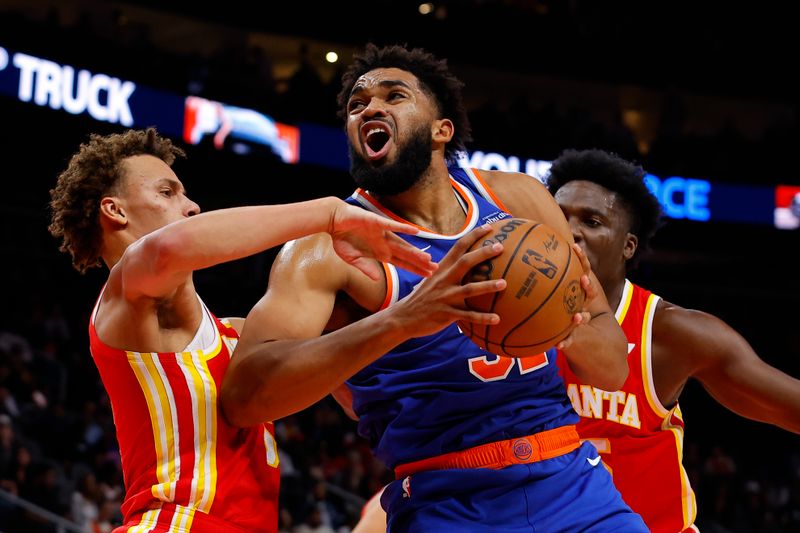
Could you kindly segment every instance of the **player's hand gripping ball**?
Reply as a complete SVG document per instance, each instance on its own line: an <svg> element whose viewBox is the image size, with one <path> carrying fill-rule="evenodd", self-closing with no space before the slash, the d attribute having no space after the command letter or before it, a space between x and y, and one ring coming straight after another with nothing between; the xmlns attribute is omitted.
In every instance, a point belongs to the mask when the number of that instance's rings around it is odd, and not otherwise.
<svg viewBox="0 0 800 533"><path fill-rule="evenodd" d="M491 224L493 232L472 246L470 250L498 242L503 243L504 249L500 255L475 267L465 278L464 282L505 279L508 285L503 291L471 297L465 300L469 308L483 312L496 313L501 317L498 325L479 325L459 321L459 327L474 343L492 353L503 356L520 358L536 356L564 339L575 327L573 316L582 309L585 297L580 281L583 271L579 259L569 244L547 225L522 218L506 218Z"/></svg>

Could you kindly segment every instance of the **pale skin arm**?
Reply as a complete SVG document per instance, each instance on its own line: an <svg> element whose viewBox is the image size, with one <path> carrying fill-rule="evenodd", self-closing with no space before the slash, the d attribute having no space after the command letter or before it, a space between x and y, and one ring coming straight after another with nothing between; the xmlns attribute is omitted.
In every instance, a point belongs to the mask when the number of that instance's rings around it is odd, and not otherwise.
<svg viewBox="0 0 800 533"><path fill-rule="evenodd" d="M769 365L760 358L744 338L723 321L712 315L662 302L654 320L654 359L658 372L656 382L660 398L668 406L675 402L687 376L695 377L720 404L743 417L772 424L795 433L800 433L800 381Z"/></svg>
<svg viewBox="0 0 800 533"><path fill-rule="evenodd" d="M627 341L623 332L616 320L604 293L585 256L575 244L571 231L561 209L543 185L535 179L525 174L494 171L480 171L481 175L498 196L512 215L545 223L558 232L560 236L573 245L573 249L580 258L586 274L581 281L587 293L587 302L582 313L576 314L575 321L579 326L558 346L566 356L572 371L584 382L605 390L617 390L622 386L628 374L627 357Z"/></svg>
<svg viewBox="0 0 800 533"><path fill-rule="evenodd" d="M196 270L251 255L299 236L322 231L330 232L336 251L349 263L363 270L366 275L377 279L380 271L371 257L394 263L427 277L436 267L428 255L409 245L391 231L417 232L416 228L397 223L331 197L294 204L244 207L214 211L182 219L150 233L129 245L110 272L95 325L101 338L110 345L149 351L179 351L195 332L200 319L200 306L193 287L191 273ZM122 224L127 221L121 211L113 209L113 198L104 198L101 203L101 214L110 217L110 223Z"/></svg>
<svg viewBox="0 0 800 533"><path fill-rule="evenodd" d="M333 390L331 394L335 400L342 408L347 416L353 420L360 420L353 408L353 394L345 382L341 385Z"/></svg>
<svg viewBox="0 0 800 533"><path fill-rule="evenodd" d="M340 200L331 197L294 204L239 207L208 212L173 223L151 233L129 246L115 269L121 271L120 280L126 299L133 300L139 297L160 298L168 295L185 281L191 272L225 262L246 257L303 236L319 232L329 232L334 236L335 248L348 262L364 270L367 275L377 279L380 271L365 258L374 257L428 276L435 267L430 261L430 256L409 245L391 231L416 233L414 228L348 205Z"/></svg>
<svg viewBox="0 0 800 533"><path fill-rule="evenodd" d="M382 489L377 493L368 501L363 510L361 518L358 523L352 531L352 533L385 533L387 528L387 518L386 513L381 506L380 499L384 489Z"/></svg>
<svg viewBox="0 0 800 533"><path fill-rule="evenodd" d="M281 252L273 265L268 291L247 317L244 330L224 379L221 392L222 407L229 421L239 427L280 418L305 408L328 395L352 375L405 340L431 334L458 320L484 324L496 323L499 319L495 314L478 313L467 309L464 300L472 295L502 290L505 286L505 280L461 284L464 275L475 265L501 252L502 246L482 247L468 254L464 253L472 243L488 233L487 228L481 228L462 238L439 264L437 272L423 283L411 294L390 307L331 333L320 336L332 312L337 292L346 289L353 276L361 275L330 252L330 239L324 236L316 236L290 244Z"/></svg>

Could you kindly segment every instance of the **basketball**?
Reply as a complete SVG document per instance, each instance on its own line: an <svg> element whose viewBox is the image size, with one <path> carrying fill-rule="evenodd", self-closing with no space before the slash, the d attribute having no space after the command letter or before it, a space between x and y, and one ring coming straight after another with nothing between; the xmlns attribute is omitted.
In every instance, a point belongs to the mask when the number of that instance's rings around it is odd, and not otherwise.
<svg viewBox="0 0 800 533"><path fill-rule="evenodd" d="M464 282L505 279L508 285L503 291L471 297L466 302L469 308L483 312L495 312L501 317L498 325L481 325L459 322L460 329L479 346L496 355L521 358L536 356L564 339L574 327L573 316L582 308L585 296L579 280L583 273L579 258L566 240L545 224L520 218L506 218L491 224L493 231L490 235L474 244L471 249L500 242L505 247L500 255L473 268L465 278Z"/></svg>

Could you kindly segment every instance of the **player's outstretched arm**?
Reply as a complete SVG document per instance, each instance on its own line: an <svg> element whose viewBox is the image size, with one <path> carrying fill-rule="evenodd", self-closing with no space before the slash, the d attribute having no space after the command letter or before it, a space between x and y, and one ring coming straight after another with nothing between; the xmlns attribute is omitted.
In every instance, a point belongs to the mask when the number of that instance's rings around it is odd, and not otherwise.
<svg viewBox="0 0 800 533"><path fill-rule="evenodd" d="M133 299L139 296L162 297L181 284L192 271L248 256L300 237L319 232L329 232L345 260L374 277L376 272L364 266L366 258L376 258L383 261L395 262L422 275L429 275L435 267L430 260L430 256L408 244L392 232L417 233L416 228L353 207L338 199L332 197L291 204L238 207L207 212L168 225L142 238L127 249L119 265L126 297Z"/></svg>
<svg viewBox="0 0 800 533"><path fill-rule="evenodd" d="M786 374L764 362L741 335L719 318L704 312L686 309L664 302L664 307L657 312L654 327L654 350L665 350L671 366L681 368L685 375L690 375L698 379L715 399L733 412L750 419L770 423L795 433L800 433L800 380Z"/></svg>
<svg viewBox="0 0 800 533"><path fill-rule="evenodd" d="M345 288L353 270L330 252L332 244L329 237L317 236L289 244L277 258L272 270L269 289L247 317L244 329L223 382L221 396L224 412L231 423L241 426L277 419L305 408L329 394L357 371L406 340L431 334L458 320L482 324L496 323L499 319L495 314L479 313L466 308L465 299L471 296L503 290L504 280L462 284L462 279L472 267L500 253L503 247L482 247L465 254L469 246L490 232L484 226L460 239L440 263L436 272L409 295L390 307L331 333L320 336L332 312L337 292Z"/></svg>
<svg viewBox="0 0 800 533"><path fill-rule="evenodd" d="M387 528L387 518L386 514L381 505L380 500L384 487L374 495L368 501L362 510L361 518L352 531L352 533L385 533Z"/></svg>

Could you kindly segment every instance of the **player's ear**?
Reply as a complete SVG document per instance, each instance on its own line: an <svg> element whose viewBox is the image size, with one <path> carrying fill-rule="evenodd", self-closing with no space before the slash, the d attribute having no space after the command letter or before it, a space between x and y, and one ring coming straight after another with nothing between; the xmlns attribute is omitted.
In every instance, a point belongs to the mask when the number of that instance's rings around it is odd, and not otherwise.
<svg viewBox="0 0 800 533"><path fill-rule="evenodd" d="M101 198L99 212L100 218L108 223L121 226L125 226L128 221L123 207L120 198L111 196Z"/></svg>
<svg viewBox="0 0 800 533"><path fill-rule="evenodd" d="M623 255L626 261L630 260L634 255L638 247L638 238L635 234L627 233L625 243L623 250Z"/></svg>
<svg viewBox="0 0 800 533"><path fill-rule="evenodd" d="M438 119L433 121L432 128L432 141L439 143L447 143L452 139L454 132L454 125L450 119Z"/></svg>

